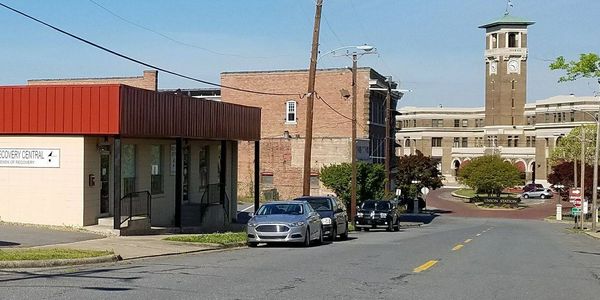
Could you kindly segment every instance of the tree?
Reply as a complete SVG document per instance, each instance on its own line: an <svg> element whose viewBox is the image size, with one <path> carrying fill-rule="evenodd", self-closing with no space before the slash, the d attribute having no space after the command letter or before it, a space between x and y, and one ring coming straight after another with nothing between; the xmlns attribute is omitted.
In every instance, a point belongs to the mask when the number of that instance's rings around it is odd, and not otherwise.
<svg viewBox="0 0 600 300"><path fill-rule="evenodd" d="M566 187L573 187L574 171L573 162L562 162L552 166L551 172L548 176L548 182L552 184L560 184ZM587 196L591 195L593 190L593 166L589 165L585 165L585 192ZM578 167L577 172L580 171Z"/></svg>
<svg viewBox="0 0 600 300"><path fill-rule="evenodd" d="M559 82L574 81L581 78L600 78L600 58L597 54L593 53L588 53L586 54L580 54L580 59L577 61L569 61L567 62L563 56L557 57L555 61L550 64L550 70L565 70L567 75L559 77Z"/></svg>
<svg viewBox="0 0 600 300"><path fill-rule="evenodd" d="M478 193L486 193L489 195L495 195L499 197L501 192L506 188L515 186L523 183L518 169L511 163L503 160L499 155L486 155L484 156L475 158L468 164L459 171L459 180L463 183L472 188Z"/></svg>
<svg viewBox="0 0 600 300"><path fill-rule="evenodd" d="M438 168L438 160L425 156L418 150L415 155L404 155L398 159L398 172L396 175L398 186L402 191L404 196L411 198L415 197L419 187L427 187L431 189L436 189L442 187L443 185L442 181L444 178ZM418 185L411 183L415 180L420 181Z"/></svg>
<svg viewBox="0 0 600 300"><path fill-rule="evenodd" d="M577 127L571 130L568 135L560 139L559 143L557 145L553 150L550 157L550 161L553 166L564 162L571 162L575 160L580 160L581 156L581 130L584 129L585 143L585 161L594 161L596 133L596 125L585 125L583 126Z"/></svg>
<svg viewBox="0 0 600 300"><path fill-rule="evenodd" d="M384 195L385 173L383 165L379 164L372 164L360 162L357 165L357 199L359 203L364 200L371 199L383 199ZM332 190L342 200L348 205L351 197L351 182L352 166L349 162L322 167L320 174L320 179L324 186Z"/></svg>

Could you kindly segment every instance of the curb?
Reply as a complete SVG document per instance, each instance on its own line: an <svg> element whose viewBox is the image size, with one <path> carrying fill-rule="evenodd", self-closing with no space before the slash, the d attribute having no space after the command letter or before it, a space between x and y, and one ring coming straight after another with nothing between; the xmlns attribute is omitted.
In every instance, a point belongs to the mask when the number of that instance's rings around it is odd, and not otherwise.
<svg viewBox="0 0 600 300"><path fill-rule="evenodd" d="M63 266L91 264L114 262L118 261L123 259L118 255L105 255L107 256L93 257L89 258L71 259L62 259L40 260L33 260L11 261L0 261L0 269L25 268L45 268Z"/></svg>
<svg viewBox="0 0 600 300"><path fill-rule="evenodd" d="M596 239L600 239L600 236L593 235L592 232L585 232L587 235L591 237Z"/></svg>
<svg viewBox="0 0 600 300"><path fill-rule="evenodd" d="M451 194L453 197L465 199L471 199L472 197L461 195L457 194L454 192L451 193Z"/></svg>

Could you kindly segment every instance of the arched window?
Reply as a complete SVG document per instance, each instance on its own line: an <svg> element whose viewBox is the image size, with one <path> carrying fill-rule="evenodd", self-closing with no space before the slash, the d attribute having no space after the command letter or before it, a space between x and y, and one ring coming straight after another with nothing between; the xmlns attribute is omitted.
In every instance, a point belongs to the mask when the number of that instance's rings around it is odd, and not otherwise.
<svg viewBox="0 0 600 300"><path fill-rule="evenodd" d="M286 123L296 123L297 121L297 113L296 115L297 107L297 102L291 100L286 102L286 112L285 119Z"/></svg>
<svg viewBox="0 0 600 300"><path fill-rule="evenodd" d="M406 139L404 145L405 143L405 147L410 147L411 144L410 139Z"/></svg>

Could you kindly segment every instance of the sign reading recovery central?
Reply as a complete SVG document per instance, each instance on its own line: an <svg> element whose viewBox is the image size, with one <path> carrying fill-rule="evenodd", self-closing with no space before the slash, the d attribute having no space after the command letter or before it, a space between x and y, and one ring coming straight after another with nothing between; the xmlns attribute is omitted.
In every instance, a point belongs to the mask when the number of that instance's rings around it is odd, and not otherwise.
<svg viewBox="0 0 600 300"><path fill-rule="evenodd" d="M28 148L0 148L0 167L29 168L60 168L60 149Z"/></svg>

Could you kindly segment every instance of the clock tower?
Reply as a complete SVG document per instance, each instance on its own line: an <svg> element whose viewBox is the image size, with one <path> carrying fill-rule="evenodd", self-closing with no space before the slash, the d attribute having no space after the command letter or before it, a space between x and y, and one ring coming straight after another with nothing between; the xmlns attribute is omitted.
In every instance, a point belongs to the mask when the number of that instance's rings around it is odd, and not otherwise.
<svg viewBox="0 0 600 300"><path fill-rule="evenodd" d="M486 74L485 113L486 126L515 126L524 125L524 108L526 100L527 48L527 27L535 23L525 19L512 16L507 12L501 18L478 27L486 30L486 46L485 50Z"/></svg>

